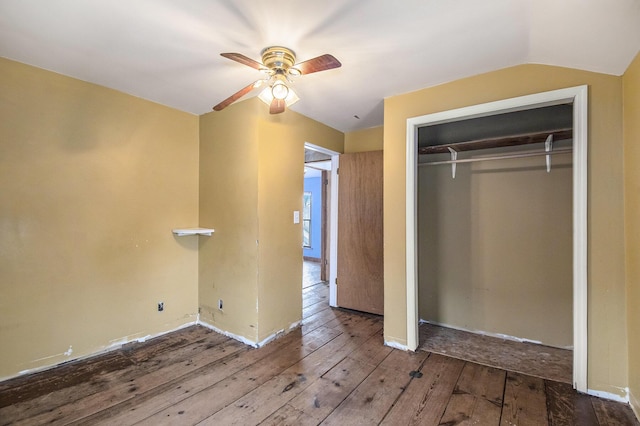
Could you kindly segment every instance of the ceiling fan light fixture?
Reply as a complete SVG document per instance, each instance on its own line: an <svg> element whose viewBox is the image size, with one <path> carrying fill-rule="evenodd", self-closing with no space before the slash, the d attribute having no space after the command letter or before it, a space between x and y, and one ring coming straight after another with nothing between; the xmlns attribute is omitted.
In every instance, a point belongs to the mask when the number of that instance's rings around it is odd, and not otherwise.
<svg viewBox="0 0 640 426"><path fill-rule="evenodd" d="M282 100L286 99L290 91L286 84L285 85L282 81L278 80L272 85L271 90L271 91L273 98L277 99Z"/></svg>
<svg viewBox="0 0 640 426"><path fill-rule="evenodd" d="M271 87L267 87L261 91L261 92L258 96L259 99L267 105L271 105L274 98L273 88ZM292 88L287 88L287 93L284 98L275 98L276 99L284 99L286 107L288 107L299 101L299 98Z"/></svg>

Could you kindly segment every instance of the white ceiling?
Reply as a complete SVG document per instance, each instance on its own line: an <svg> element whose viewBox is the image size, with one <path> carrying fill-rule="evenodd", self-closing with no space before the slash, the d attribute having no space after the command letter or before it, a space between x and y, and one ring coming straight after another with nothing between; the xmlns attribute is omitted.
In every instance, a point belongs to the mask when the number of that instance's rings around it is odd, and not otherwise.
<svg viewBox="0 0 640 426"><path fill-rule="evenodd" d="M621 75L640 49L640 0L327 0L323 1L283 0L260 1L254 0L0 0L0 56L29 64L111 88L195 114L208 113L214 105L261 76L258 71L218 56L223 52L237 52L258 60L263 47L281 44L296 51L299 62L329 52L342 61L342 68L299 77L294 86L301 99L292 109L344 132L383 124L383 98L501 68L526 63L541 63Z"/></svg>

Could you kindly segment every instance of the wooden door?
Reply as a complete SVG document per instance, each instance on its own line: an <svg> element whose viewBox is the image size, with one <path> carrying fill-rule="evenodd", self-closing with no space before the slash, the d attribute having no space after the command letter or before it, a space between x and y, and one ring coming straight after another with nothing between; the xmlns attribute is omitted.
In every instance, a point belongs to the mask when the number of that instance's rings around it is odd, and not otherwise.
<svg viewBox="0 0 640 426"><path fill-rule="evenodd" d="M337 304L341 307L383 315L384 296L383 281L383 151L378 151L344 154L340 156L338 182L339 187L338 208L338 251L337 274Z"/></svg>

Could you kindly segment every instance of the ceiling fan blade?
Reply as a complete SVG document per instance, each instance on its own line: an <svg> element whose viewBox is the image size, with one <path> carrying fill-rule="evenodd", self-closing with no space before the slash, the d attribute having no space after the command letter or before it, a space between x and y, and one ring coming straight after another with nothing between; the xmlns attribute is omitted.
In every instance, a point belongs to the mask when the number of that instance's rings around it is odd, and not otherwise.
<svg viewBox="0 0 640 426"><path fill-rule="evenodd" d="M263 80L257 80L256 82L252 83L245 87L240 90L213 107L213 110L218 111L223 109L250 92L255 88L258 87Z"/></svg>
<svg viewBox="0 0 640 426"><path fill-rule="evenodd" d="M278 99L274 98L271 103L270 106L270 111L269 109L270 114L277 114L281 113L285 111L285 101L282 99Z"/></svg>
<svg viewBox="0 0 640 426"><path fill-rule="evenodd" d="M331 69L340 67L341 63L336 58L329 54L325 54L303 62L302 62L293 66L300 70L302 75Z"/></svg>
<svg viewBox="0 0 640 426"><path fill-rule="evenodd" d="M252 59L246 56L239 53L221 53L221 56L232 60L248 66L254 68L258 70L262 70L266 68L263 64Z"/></svg>

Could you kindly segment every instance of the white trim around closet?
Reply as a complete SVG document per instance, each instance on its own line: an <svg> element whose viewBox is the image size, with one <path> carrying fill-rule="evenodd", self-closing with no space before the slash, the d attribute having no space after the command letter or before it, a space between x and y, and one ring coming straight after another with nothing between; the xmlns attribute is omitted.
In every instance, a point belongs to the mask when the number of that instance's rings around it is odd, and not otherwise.
<svg viewBox="0 0 640 426"><path fill-rule="evenodd" d="M466 107L407 119L406 144L406 280L407 326L407 349L416 350L419 344L418 325L417 224L417 150L418 128L431 125L554 105L573 103L573 348L573 387L582 392L588 392L587 375L587 243L587 111L588 87L584 85Z"/></svg>

